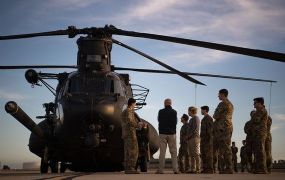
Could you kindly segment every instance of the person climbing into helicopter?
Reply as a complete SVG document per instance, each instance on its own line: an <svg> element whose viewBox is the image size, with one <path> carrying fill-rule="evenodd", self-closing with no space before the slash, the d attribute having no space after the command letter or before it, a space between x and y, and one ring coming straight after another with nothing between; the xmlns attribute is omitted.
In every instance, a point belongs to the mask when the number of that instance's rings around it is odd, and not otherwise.
<svg viewBox="0 0 285 180"><path fill-rule="evenodd" d="M136 171L140 166L140 171L143 172L147 172L147 163L150 159L149 142L149 131L148 124L141 119L138 115L139 114L135 113L135 116L139 124L139 127L136 132L138 144L139 154L138 152L138 157L136 165Z"/></svg>

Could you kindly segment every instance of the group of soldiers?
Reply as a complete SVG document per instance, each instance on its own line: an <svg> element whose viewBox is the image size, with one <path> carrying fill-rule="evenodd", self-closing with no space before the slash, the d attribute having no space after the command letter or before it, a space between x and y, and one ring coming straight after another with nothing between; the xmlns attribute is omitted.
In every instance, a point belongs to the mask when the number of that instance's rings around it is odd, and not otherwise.
<svg viewBox="0 0 285 180"><path fill-rule="evenodd" d="M250 114L251 118L250 120L246 122L244 127L244 131L246 134L246 139L242 141L242 145L243 145L240 150L240 156L241 160L240 162L241 172L244 172L246 169L248 172L255 173L258 169L262 169L261 173L262 172L264 172L271 173L272 163L272 157L271 150L272 138L270 130L271 128L272 120L270 116L268 116L267 123L266 132L266 136L264 133L265 131L262 132L263 136L261 136L257 133L255 133L254 127L254 123L252 120L253 115L257 111L253 110ZM235 145L235 142L232 142L232 146L233 162L235 172L237 172L237 155L238 149ZM261 155L260 154L259 150L262 149L266 150L264 155L262 151L262 155L261 157L257 157ZM263 141L262 142L258 142L253 138L258 138ZM265 168L264 165L264 158L265 160ZM261 145L265 147L260 147ZM261 101L263 102L262 98Z"/></svg>
<svg viewBox="0 0 285 180"><path fill-rule="evenodd" d="M181 118L182 126L180 132L180 147L177 159L176 136L177 112L172 108L170 99L165 99L165 108L160 110L158 115L160 147L159 167L156 173L163 174L164 162L166 148L168 143L172 161L173 171L175 174L184 173L214 173L218 171L221 174L233 174L233 170L237 171L237 159L236 154L238 150L235 146L231 147L231 139L233 130L232 117L234 108L228 97L228 89L221 89L218 96L220 101L212 117L208 114L209 110L209 106L201 106L201 113L204 118L200 121L197 112L197 108L192 106L188 108L188 115L184 114ZM272 121L268 115L264 105L264 98L254 98L254 105L255 111L251 113L251 119L245 125L244 130L247 135L246 139L243 143L244 145L241 149L241 162L242 172L246 167L249 172L260 174L265 174L270 172L272 163L271 150L271 139L270 129ZM134 109L136 102L134 99L130 98L128 102L128 108L122 112L122 137L124 141L125 174L135 174L139 173L136 169L139 157L139 151L137 135L137 130L146 127L146 123L137 121L135 116ZM191 118L188 123L189 115ZM179 168L177 168L177 160Z"/></svg>
<svg viewBox="0 0 285 180"><path fill-rule="evenodd" d="M213 118L208 114L209 110L209 106L201 106L201 113L204 117L201 121L200 144L200 156L202 161L201 164L202 171L200 171L198 167L194 173L214 173L218 170L220 174L232 174L234 170L237 173L237 155L238 149L233 141L231 146L231 140L233 129L232 120L232 116L234 108L232 104L228 99L228 91L224 89L219 90L219 99L221 100L214 113ZM241 149L240 155L241 157L241 171L244 172L245 167L250 173L263 174L270 173L272 164L271 147L272 138L270 131L272 120L268 115L264 105L264 99L260 97L253 100L255 109L251 114L251 118L245 125L244 130L246 134L246 140L242 141L244 145ZM178 157L179 168L180 172L193 173L192 165L189 159L192 158L188 147L192 145L189 142L189 128L188 117L185 113L181 118L182 125L180 133L180 145Z"/></svg>
<svg viewBox="0 0 285 180"><path fill-rule="evenodd" d="M243 145L240 150L241 164L241 170L243 173L246 168L248 172L259 173L271 173L272 163L272 153L271 155L272 141L271 131L272 118L268 115L266 110L264 106L264 98L258 98L254 99L255 110L250 112L251 119L245 123L244 130L246 134L246 139L242 141Z"/></svg>

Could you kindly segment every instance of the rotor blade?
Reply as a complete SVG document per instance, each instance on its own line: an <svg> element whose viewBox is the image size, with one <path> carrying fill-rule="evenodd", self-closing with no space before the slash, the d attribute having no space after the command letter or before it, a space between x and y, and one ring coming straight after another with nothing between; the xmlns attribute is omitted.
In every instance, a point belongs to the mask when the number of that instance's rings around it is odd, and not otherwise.
<svg viewBox="0 0 285 180"><path fill-rule="evenodd" d="M277 52L254 49L228 45L202 41L188 39L161 35L148 33L144 33L132 31L128 31L122 30L110 25L103 28L98 28L94 27L88 28L78 29L74 26L70 26L65 30L61 30L45 32L25 34L13 35L4 36L0 36L0 40L2 40L28 38L40 36L48 36L67 35L72 38L79 34L83 34L96 35L100 34L105 35L119 35L145 38L159 40L188 45L206 48L212 49L229 52L239 54L255 57L268 59L281 62L285 62L285 54Z"/></svg>
<svg viewBox="0 0 285 180"><path fill-rule="evenodd" d="M265 82L276 83L277 81L261 79L251 78L246 77L230 76L220 75L212 74L194 73L186 72L182 72L188 75L199 76L212 77L219 78L234 79L241 80L256 81ZM130 68L114 67L114 70L118 70L133 71L139 72L154 73L159 73L172 74L176 74L170 71L161 70L143 69Z"/></svg>
<svg viewBox="0 0 285 180"><path fill-rule="evenodd" d="M69 38L74 38L76 35L81 34L86 34L91 35L91 34L95 35L98 34L102 34L107 35L105 34L110 34L112 29L115 29L112 27L107 26L103 28L98 28L94 27L88 28L78 29L74 26L68 26L68 28L64 30L60 30L44 32L35 33L23 34L14 35L0 36L0 40L20 39L26 38L30 38L42 36L53 36L68 35Z"/></svg>
<svg viewBox="0 0 285 180"><path fill-rule="evenodd" d="M229 52L239 54L256 57L268 59L276 61L285 62L285 54L283 53L269 51L254 49L247 48L235 46L221 44L202 41L187 39L181 38L162 35L153 34L147 33L143 33L131 31L127 31L119 29L113 27L112 34L119 35L129 36L134 37L138 37L152 39L171 42L176 43L183 44L200 47L212 49Z"/></svg>
<svg viewBox="0 0 285 180"><path fill-rule="evenodd" d="M0 36L0 40L18 39L29 38L41 36L52 36L65 35L69 34L67 32L67 30L59 30L55 31L43 32L38 33L34 33L24 34L14 35Z"/></svg>
<svg viewBox="0 0 285 180"><path fill-rule="evenodd" d="M169 70L175 74L177 74L182 77L194 83L202 85L206 85L201 82L183 73L172 67L171 67L168 65L146 54L131 47L118 41L114 39L112 39L113 42L132 51L133 51L143 56L160 65L164 67Z"/></svg>
<svg viewBox="0 0 285 180"><path fill-rule="evenodd" d="M57 68L77 68L77 66L61 65L21 65L19 66L0 66L0 70L5 70L20 69L27 69L31 68L35 69L40 68L47 68L45 69L50 68L50 69Z"/></svg>

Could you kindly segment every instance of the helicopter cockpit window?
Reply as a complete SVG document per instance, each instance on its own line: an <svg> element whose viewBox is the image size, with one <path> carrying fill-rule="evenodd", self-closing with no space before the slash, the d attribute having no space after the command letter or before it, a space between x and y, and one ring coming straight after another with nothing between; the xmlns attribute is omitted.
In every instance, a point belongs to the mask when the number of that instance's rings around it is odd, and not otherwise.
<svg viewBox="0 0 285 180"><path fill-rule="evenodd" d="M97 94L104 93L112 93L111 90L111 79L107 78L98 77L94 78L85 79L77 78L71 78L69 82L69 85L68 92L72 94L81 93L93 93Z"/></svg>

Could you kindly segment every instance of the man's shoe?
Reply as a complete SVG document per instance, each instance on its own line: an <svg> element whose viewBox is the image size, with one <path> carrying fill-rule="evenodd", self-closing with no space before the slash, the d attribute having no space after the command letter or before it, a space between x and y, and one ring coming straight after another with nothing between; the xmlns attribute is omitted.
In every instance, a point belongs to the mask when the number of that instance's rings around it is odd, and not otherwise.
<svg viewBox="0 0 285 180"><path fill-rule="evenodd" d="M196 171L188 171L185 173L190 174L196 174Z"/></svg>
<svg viewBox="0 0 285 180"><path fill-rule="evenodd" d="M174 171L174 174L182 174L178 171Z"/></svg>
<svg viewBox="0 0 285 180"><path fill-rule="evenodd" d="M156 174L164 174L164 172L162 171L157 170L155 173Z"/></svg>
<svg viewBox="0 0 285 180"><path fill-rule="evenodd" d="M220 172L220 174L233 174L233 170L231 169L225 169L225 170Z"/></svg>
<svg viewBox="0 0 285 180"><path fill-rule="evenodd" d="M268 174L268 172L263 170L258 170L253 173L255 174Z"/></svg>
<svg viewBox="0 0 285 180"><path fill-rule="evenodd" d="M214 173L213 170L207 169L200 172L203 174L213 174Z"/></svg>
<svg viewBox="0 0 285 180"><path fill-rule="evenodd" d="M139 174L141 173L135 170L127 170L126 169L125 174Z"/></svg>

